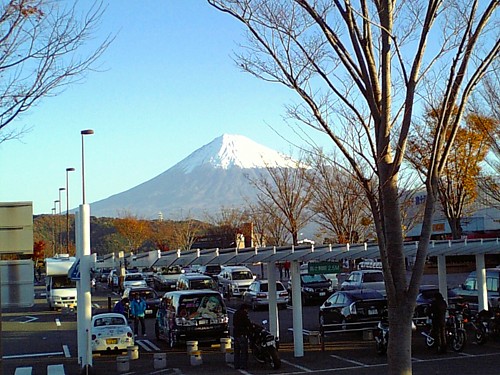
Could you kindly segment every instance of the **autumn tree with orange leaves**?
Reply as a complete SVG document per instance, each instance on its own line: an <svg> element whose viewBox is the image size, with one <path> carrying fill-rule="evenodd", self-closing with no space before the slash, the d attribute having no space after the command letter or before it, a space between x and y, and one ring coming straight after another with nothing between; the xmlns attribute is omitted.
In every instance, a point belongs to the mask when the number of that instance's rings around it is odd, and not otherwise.
<svg viewBox="0 0 500 375"><path fill-rule="evenodd" d="M492 131L499 126L495 119L469 112L465 117L455 136L455 141L450 150L450 156L438 181L438 196L445 216L451 229L453 239L460 239L462 235L461 220L468 212L468 208L476 201L478 188L477 182L481 172L481 164L485 159L490 149ZM431 109L427 115L425 125L415 127L418 131L410 137L408 147L408 158L415 169L424 175L427 171L429 163L429 153L436 128L437 113Z"/></svg>
<svg viewBox="0 0 500 375"><path fill-rule="evenodd" d="M126 240L128 249L123 249L127 251L135 252L142 246L145 241L151 238L151 228L148 221L139 219L131 214L128 214L122 218L115 219L114 225L118 233Z"/></svg>

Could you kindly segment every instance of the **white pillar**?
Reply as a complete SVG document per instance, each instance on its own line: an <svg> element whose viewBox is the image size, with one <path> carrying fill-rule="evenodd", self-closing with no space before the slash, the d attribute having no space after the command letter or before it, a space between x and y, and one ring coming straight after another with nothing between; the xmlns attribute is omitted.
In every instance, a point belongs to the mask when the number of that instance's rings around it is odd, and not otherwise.
<svg viewBox="0 0 500 375"><path fill-rule="evenodd" d="M445 301L448 301L448 297L447 290L448 292L447 281L446 260L446 256L444 255L438 255L437 257L438 273L438 282L439 290L443 297Z"/></svg>
<svg viewBox="0 0 500 375"><path fill-rule="evenodd" d="M270 331L279 341L279 328L278 309L277 305L276 282L276 271L275 273L276 265L275 261L268 264L268 284L269 306L269 325Z"/></svg>
<svg viewBox="0 0 500 375"><path fill-rule="evenodd" d="M292 316L293 314L293 327L294 349L294 357L304 357L303 332L302 309L301 287L300 278L300 266L298 261L292 261L291 264L292 297L293 309Z"/></svg>
<svg viewBox="0 0 500 375"><path fill-rule="evenodd" d="M476 275L477 279L478 301L478 311L484 310L488 310L488 301L486 281L486 270L484 254L477 254L475 258L476 258Z"/></svg>
<svg viewBox="0 0 500 375"><path fill-rule="evenodd" d="M80 280L77 284L77 298L78 302L77 309L77 324L78 346L78 358L82 369L92 368L92 352L90 344L91 332L91 319L92 315L90 269L91 260L90 247L90 206L86 204L79 205L79 211L76 217L78 218L77 233L77 256L80 260Z"/></svg>

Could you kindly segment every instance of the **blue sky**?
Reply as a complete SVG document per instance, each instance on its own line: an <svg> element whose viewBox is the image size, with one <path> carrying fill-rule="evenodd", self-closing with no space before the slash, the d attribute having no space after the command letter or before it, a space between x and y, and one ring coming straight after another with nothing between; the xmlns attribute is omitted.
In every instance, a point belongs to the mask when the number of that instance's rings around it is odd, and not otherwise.
<svg viewBox="0 0 500 375"><path fill-rule="evenodd" d="M129 189L156 176L174 165L195 150L224 133L244 135L259 143L285 153L290 153L291 147L276 131L298 142L283 119L284 104L297 99L291 91L279 85L266 83L240 71L231 57L244 37L244 30L236 21L199 0L110 0L97 37L91 43L97 43L110 33L117 36L100 61L101 72L92 72L83 83L71 86L56 97L46 98L28 113L18 120L16 124L29 126L33 129L20 139L0 144L0 201L33 201L34 214L50 213L59 194L59 187L66 187L66 167L73 167L77 170L69 174L70 207L75 207L82 202L81 181L81 130L92 128L96 134L85 137L85 178L87 203L91 203ZM66 204L66 193L62 192L62 212Z"/></svg>

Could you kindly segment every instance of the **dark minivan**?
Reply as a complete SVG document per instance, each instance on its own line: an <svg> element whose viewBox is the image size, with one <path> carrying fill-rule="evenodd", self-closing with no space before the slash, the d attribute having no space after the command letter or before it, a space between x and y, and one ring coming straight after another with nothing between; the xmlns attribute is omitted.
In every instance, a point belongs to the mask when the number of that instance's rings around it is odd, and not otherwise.
<svg viewBox="0 0 500 375"><path fill-rule="evenodd" d="M229 337L228 320L228 316L225 304L219 292L206 290L186 290L182 291L174 291L165 293L161 300L160 306L157 313L155 325L155 335L157 339L162 339L167 341L170 347L174 347L180 343L185 343L191 340L195 340L199 342L220 343L220 339Z"/></svg>

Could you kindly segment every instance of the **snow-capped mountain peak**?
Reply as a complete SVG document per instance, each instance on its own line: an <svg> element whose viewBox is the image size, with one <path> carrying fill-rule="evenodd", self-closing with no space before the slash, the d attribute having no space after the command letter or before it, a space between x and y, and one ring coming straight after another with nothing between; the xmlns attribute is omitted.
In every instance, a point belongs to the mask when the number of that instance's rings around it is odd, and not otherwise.
<svg viewBox="0 0 500 375"><path fill-rule="evenodd" d="M221 169L227 169L235 167L244 169L249 168L284 167L295 167L296 163L288 157L276 151L255 142L246 137L239 135L234 135L224 134L195 151L176 165L186 173L192 172L195 168L205 165L209 165L214 168Z"/></svg>

